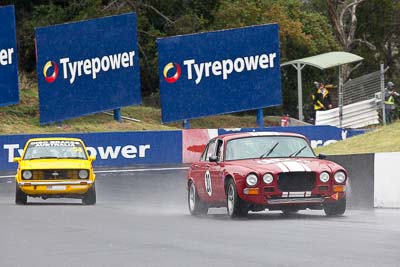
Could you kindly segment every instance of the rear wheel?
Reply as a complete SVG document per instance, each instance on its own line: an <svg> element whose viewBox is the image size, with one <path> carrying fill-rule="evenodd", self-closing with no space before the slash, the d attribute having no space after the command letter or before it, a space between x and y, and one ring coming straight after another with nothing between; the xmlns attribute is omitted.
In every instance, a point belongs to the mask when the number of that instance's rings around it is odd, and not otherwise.
<svg viewBox="0 0 400 267"><path fill-rule="evenodd" d="M191 181L189 185L188 198L188 204L189 210L191 215L203 215L207 214L208 210L208 206L203 202L200 199L197 193L194 183Z"/></svg>
<svg viewBox="0 0 400 267"><path fill-rule="evenodd" d="M95 184L93 184L85 194L83 200L82 198L82 203L85 205L92 205L96 204L96 193Z"/></svg>
<svg viewBox="0 0 400 267"><path fill-rule="evenodd" d="M18 185L16 185L15 202L17 204L21 205L25 205L27 202L27 194L26 194L20 189Z"/></svg>
<svg viewBox="0 0 400 267"><path fill-rule="evenodd" d="M228 181L226 193L227 205L227 211L228 215L232 218L236 218L245 217L247 216L249 210L248 209L245 202L241 199L239 197L237 193L236 186L233 180L231 179Z"/></svg>
<svg viewBox="0 0 400 267"><path fill-rule="evenodd" d="M346 207L346 198L344 198L336 202L324 204L324 211L327 216L337 216L342 215L345 213Z"/></svg>

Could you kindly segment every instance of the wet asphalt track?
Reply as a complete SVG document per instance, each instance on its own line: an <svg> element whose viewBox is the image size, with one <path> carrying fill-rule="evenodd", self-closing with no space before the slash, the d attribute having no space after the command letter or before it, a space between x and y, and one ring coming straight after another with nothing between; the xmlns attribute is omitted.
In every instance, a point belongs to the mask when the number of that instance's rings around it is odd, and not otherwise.
<svg viewBox="0 0 400 267"><path fill-rule="evenodd" d="M185 182L186 170L157 170L153 171L109 173L99 173L96 186L98 202L96 206L82 206L78 200L51 200L27 199L35 202L25 206L15 206L14 201L15 185L12 178L4 178L6 174L2 173L0 179L0 266L191 266L364 266L400 266L400 210L387 209L365 210L348 210L344 217L330 218L325 217L322 211L305 211L290 217L284 217L278 212L251 213L248 219L230 220L225 214L225 209L211 209L209 215L198 218L190 216L187 210Z"/></svg>

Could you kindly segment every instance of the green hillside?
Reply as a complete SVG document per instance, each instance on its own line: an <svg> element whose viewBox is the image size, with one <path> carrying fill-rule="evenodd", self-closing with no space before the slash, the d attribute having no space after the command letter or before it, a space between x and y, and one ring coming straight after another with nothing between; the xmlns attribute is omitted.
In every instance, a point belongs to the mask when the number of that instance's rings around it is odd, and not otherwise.
<svg viewBox="0 0 400 267"><path fill-rule="evenodd" d="M321 153L329 155L346 154L375 153L374 152L400 152L400 120L398 122L385 126L375 128L365 134L355 136L345 140L332 144L323 147L319 147L316 149L316 153Z"/></svg>

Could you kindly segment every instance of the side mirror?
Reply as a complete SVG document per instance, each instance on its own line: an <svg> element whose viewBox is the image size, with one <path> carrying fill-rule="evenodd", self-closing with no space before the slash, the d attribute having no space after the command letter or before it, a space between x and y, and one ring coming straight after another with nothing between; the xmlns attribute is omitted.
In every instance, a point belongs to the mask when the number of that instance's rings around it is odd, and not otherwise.
<svg viewBox="0 0 400 267"><path fill-rule="evenodd" d="M326 157L326 155L324 154L319 154L318 157L320 159L325 159Z"/></svg>
<svg viewBox="0 0 400 267"><path fill-rule="evenodd" d="M96 160L96 156L89 156L89 160L91 161L95 161Z"/></svg>
<svg viewBox="0 0 400 267"><path fill-rule="evenodd" d="M14 157L13 160L13 162L20 162L21 161L21 157Z"/></svg>
<svg viewBox="0 0 400 267"><path fill-rule="evenodd" d="M212 156L210 156L209 159L210 162L217 162L218 161L218 157L214 155Z"/></svg>

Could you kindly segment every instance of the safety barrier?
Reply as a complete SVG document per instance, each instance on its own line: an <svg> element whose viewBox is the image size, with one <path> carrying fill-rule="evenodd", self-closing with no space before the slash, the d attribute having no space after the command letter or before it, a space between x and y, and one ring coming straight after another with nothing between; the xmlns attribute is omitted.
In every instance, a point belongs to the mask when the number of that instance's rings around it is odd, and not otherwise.
<svg viewBox="0 0 400 267"><path fill-rule="evenodd" d="M348 203L350 207L363 208L400 208L400 180L398 174L400 171L400 165L393 163L400 162L400 152L392 152L388 153L362 154L329 156L328 159L337 162L349 171L349 181L347 190L348 196Z"/></svg>
<svg viewBox="0 0 400 267"><path fill-rule="evenodd" d="M295 132L305 134L316 147L338 141L344 138L363 133L361 130L346 130L328 126L303 126L301 127L275 127L260 129L253 128L239 129L197 129L178 131L149 131L135 132L62 134L66 137L77 137L83 139L92 155L96 155L97 159L94 163L94 167L111 167L150 164L174 164L189 163L198 160L208 140L213 137L222 134L243 131L276 131ZM400 180L398 176L400 172L400 165L392 164L400 161L400 152L387 153L344 155L329 156L328 159L338 163L349 171L349 181L347 189L348 195L348 206L354 208L371 208L375 207L400 208ZM16 170L17 165L12 161L13 157L20 156L24 144L29 138L59 136L61 134L22 135L8 136L0 135L0 170Z"/></svg>
<svg viewBox="0 0 400 267"><path fill-rule="evenodd" d="M127 166L145 164L177 164L193 162L199 158L205 146L209 139L215 136L229 132L230 133L240 131L280 131L300 133L306 136L314 147L324 145L341 140L351 136L366 132L362 130L347 130L329 126L304 126L302 127L280 127L258 128L228 129L199 129L168 131L152 131L99 133L53 134L27 135L0 135L0 170L15 170L17 166L13 161L13 157L18 157L22 152L24 144L29 138L38 137L50 137L55 136L74 137L81 138L85 143L91 155L96 155L97 159L94 163L94 166Z"/></svg>
<svg viewBox="0 0 400 267"><path fill-rule="evenodd" d="M377 104L375 98L343 106L343 116L342 127L349 128L361 128L366 126L375 124L379 124L379 115L377 109ZM334 126L339 127L340 123L339 118L339 108L334 108L334 109L323 111L316 111L316 125L330 125Z"/></svg>

